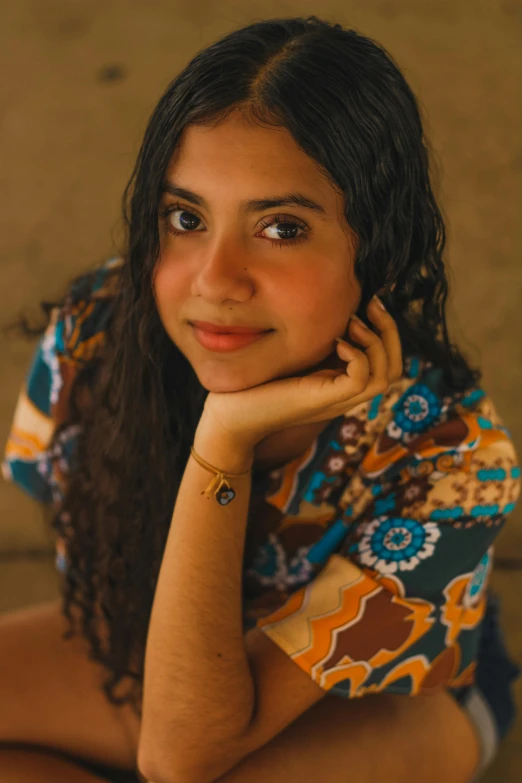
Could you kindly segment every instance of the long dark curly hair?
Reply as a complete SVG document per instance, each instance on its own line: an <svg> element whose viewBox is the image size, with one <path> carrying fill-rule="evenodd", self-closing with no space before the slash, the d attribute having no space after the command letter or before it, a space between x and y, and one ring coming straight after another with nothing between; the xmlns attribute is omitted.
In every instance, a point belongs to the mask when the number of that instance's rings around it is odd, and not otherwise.
<svg viewBox="0 0 522 783"><path fill-rule="evenodd" d="M430 184L430 156L416 98L394 61L382 46L356 31L314 17L265 19L234 31L199 52L165 90L148 123L138 157L122 199L125 238L103 348L80 368L71 389L69 419L56 429L50 449L65 426L78 425L78 436L63 502L52 519L53 528L66 540L69 565L62 582L63 612L69 621L69 636L79 632L89 640L91 657L108 669L103 691L114 705L129 702L141 716L144 655L153 598L179 486L208 391L199 382L192 366L167 335L158 314L152 287L153 270L159 257L158 211L163 177L184 129L190 125L216 126L237 108L254 124L285 128L345 196L345 217L359 239L354 271L363 291L358 314L367 324L366 307L377 290L399 327L404 356L419 355L442 368L448 387L460 392L479 383L481 375L449 340L445 312L449 285L442 256L446 241L445 224ZM95 275L85 274L74 280L66 295L68 303L87 299ZM62 302L40 302L48 316ZM30 330L23 318L22 330L31 336L44 330ZM119 684L129 685L125 693L115 694Z"/></svg>

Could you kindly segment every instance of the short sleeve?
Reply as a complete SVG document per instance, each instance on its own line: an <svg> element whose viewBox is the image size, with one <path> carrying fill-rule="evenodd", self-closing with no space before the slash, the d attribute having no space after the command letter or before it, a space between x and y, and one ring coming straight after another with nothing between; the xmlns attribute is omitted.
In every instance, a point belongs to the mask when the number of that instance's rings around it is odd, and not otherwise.
<svg viewBox="0 0 522 783"><path fill-rule="evenodd" d="M28 372L20 388L1 466L3 478L18 485L35 500L50 504L53 500L52 489L48 479L49 470L47 450L56 427L56 417L53 415L63 381L60 369L56 344L61 312L59 308L54 308L51 312L51 318L46 330L37 343Z"/></svg>
<svg viewBox="0 0 522 783"><path fill-rule="evenodd" d="M79 369L99 354L103 347L106 327L111 317L112 303L117 287L118 274L123 264L123 258L114 257L87 273L82 273L70 283L63 304L52 309L48 326L36 346L28 372L20 388L1 466L3 476L6 480L17 484L34 499L46 503L56 503L60 501L63 489L61 477L66 473L74 448L74 443L78 428L72 424L58 439L56 453L50 455L49 447L55 431L68 420L71 389ZM55 458L52 467L51 456Z"/></svg>
<svg viewBox="0 0 522 783"><path fill-rule="evenodd" d="M515 449L506 429L474 413L467 413L436 427L399 450L393 471L370 485L366 503L351 517L352 506L342 509L329 527L346 530L341 543L311 582L293 592L281 607L255 624L322 688L345 699L380 692L412 695L442 686L454 688L473 683L480 626L485 612L494 541L520 495L520 470ZM363 461L367 474L378 474L379 455L376 450Z"/></svg>

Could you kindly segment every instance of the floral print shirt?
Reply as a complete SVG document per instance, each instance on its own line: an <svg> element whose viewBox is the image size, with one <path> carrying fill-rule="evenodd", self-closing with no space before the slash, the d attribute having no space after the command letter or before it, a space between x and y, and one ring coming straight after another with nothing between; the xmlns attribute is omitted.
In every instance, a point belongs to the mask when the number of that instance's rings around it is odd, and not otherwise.
<svg viewBox="0 0 522 783"><path fill-rule="evenodd" d="M520 468L513 442L490 397L479 387L456 393L445 385L441 370L421 356L405 357L403 376L383 393L331 421L304 453L279 469L253 473L245 546L242 613L245 631L257 626L321 687L345 699L381 691L412 695L441 686L457 688L473 683L481 623L485 610L494 542L520 496ZM15 482L33 498L59 505L77 428L65 428L53 454L48 448L54 428L66 418L67 398L76 369L102 348L104 330L114 292L115 274L124 261L114 257L98 268L85 300L53 309L51 322L39 342L20 392L1 468L5 479ZM56 565L62 571L68 567L63 541L57 540Z"/></svg>

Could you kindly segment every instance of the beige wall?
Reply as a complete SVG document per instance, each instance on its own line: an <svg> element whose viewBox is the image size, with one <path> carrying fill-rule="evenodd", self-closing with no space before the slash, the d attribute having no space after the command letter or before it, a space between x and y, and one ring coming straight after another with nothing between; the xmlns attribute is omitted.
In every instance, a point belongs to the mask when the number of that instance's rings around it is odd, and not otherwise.
<svg viewBox="0 0 522 783"><path fill-rule="evenodd" d="M9 323L23 311L33 323L42 321L37 301L59 295L66 282L75 274L114 253L121 199L147 118L165 86L196 51L235 27L261 18L314 14L352 26L383 44L394 57L422 104L427 131L443 167L440 200L448 218L448 258L453 286L450 324L472 361L483 364L485 384L522 454L522 407L518 404L522 387L522 281L520 220L521 208L521 3L513 0L324 0L320 2L262 2L147 0L20 0L3 4L0 27L0 146L1 150L0 271L1 322ZM36 504L12 486L0 483L0 610L47 600L58 594L49 537ZM522 588L522 571L506 568L502 558L515 558L522 565L522 509L519 505L499 538L497 570L492 581L504 598L503 611L511 654L522 661L522 632L518 606ZM34 344L15 336L1 340L0 439L5 443L20 383L28 367ZM522 776L522 722L521 718L486 780L508 783ZM119 66L122 78L108 80L102 75L109 66ZM518 698L522 705L522 683L518 684Z"/></svg>

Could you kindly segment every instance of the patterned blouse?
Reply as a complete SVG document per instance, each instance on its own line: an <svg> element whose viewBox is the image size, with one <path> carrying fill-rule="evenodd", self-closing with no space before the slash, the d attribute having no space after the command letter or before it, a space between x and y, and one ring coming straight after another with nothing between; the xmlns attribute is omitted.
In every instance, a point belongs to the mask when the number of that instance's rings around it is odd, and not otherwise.
<svg viewBox="0 0 522 783"><path fill-rule="evenodd" d="M441 370L420 356L405 358L403 376L384 392L330 422L305 452L282 467L262 473L254 470L245 544L243 580L243 617L245 630L257 626L321 687L345 699L376 692L415 694L440 686L455 688L473 684L481 622L485 611L495 540L520 496L520 466L511 437L488 395L479 387L456 393L445 386ZM58 505L63 495L68 464L78 427L65 428L53 454L48 448L53 431L66 418L67 398L76 369L102 348L117 272L124 261L114 257L98 268L84 300L54 308L48 328L40 340L19 395L1 467L5 480L15 482L35 500ZM56 540L56 566L63 572L68 566L63 540Z"/></svg>

